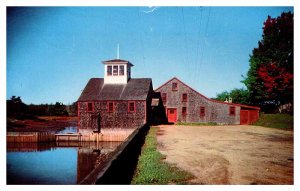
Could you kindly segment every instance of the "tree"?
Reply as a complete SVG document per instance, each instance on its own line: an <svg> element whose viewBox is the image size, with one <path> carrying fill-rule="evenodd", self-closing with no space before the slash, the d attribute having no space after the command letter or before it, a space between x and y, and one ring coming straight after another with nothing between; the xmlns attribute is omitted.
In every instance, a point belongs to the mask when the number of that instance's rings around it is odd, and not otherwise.
<svg viewBox="0 0 300 191"><path fill-rule="evenodd" d="M78 110L77 106L77 102L73 102L72 104L66 106L66 109L70 117L71 116L77 116L77 108Z"/></svg>
<svg viewBox="0 0 300 191"><path fill-rule="evenodd" d="M217 96L216 100L225 101L226 99L229 100L229 97L233 99L231 100L235 103L244 104L249 104L250 102L249 97L249 93L247 89L242 88L240 89L235 89L230 92L225 91L219 94L217 94Z"/></svg>
<svg viewBox="0 0 300 191"><path fill-rule="evenodd" d="M56 101L55 105L51 105L49 111L51 116L68 116L68 111L67 113L66 107L63 103L57 102Z"/></svg>
<svg viewBox="0 0 300 191"><path fill-rule="evenodd" d="M248 90L247 90L243 88L239 89L235 89L230 92L230 96L232 99L234 103L246 104L250 104L249 98L249 94Z"/></svg>
<svg viewBox="0 0 300 191"><path fill-rule="evenodd" d="M227 91L223 91L223 92L216 95L218 96L214 99L221 101L225 101L227 99L228 100L230 96L230 93Z"/></svg>
<svg viewBox="0 0 300 191"><path fill-rule="evenodd" d="M27 105L23 103L21 97L12 96L10 100L7 100L7 114L8 116L15 115L19 115L25 113L27 109Z"/></svg>
<svg viewBox="0 0 300 191"><path fill-rule="evenodd" d="M250 68L246 76L242 82L245 84L249 92L251 103L257 105L263 105L266 103L272 103L278 105L289 103L293 103L293 77L294 73L293 68L294 63L293 56L293 33L294 29L293 22L293 14L289 12L287 13L282 13L280 17L274 18L268 17L266 21L264 22L262 39L258 43L258 47L253 49L252 55L250 55Z"/></svg>

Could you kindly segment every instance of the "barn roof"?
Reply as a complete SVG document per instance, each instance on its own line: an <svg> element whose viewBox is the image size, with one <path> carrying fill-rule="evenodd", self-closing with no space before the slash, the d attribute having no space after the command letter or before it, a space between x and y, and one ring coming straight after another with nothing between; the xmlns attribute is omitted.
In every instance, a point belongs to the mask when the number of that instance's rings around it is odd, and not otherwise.
<svg viewBox="0 0 300 191"><path fill-rule="evenodd" d="M98 101L111 100L146 100L152 82L151 78L140 78L130 79L127 84L104 84L104 79L102 78L91 78L84 89L79 98L78 101L90 101L95 100L93 101L100 100Z"/></svg>

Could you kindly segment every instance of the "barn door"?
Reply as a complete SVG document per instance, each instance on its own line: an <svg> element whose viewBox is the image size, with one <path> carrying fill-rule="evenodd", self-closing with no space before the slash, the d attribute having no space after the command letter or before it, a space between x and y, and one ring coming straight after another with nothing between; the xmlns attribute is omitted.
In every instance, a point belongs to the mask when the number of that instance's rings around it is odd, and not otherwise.
<svg viewBox="0 0 300 191"><path fill-rule="evenodd" d="M240 110L240 123L241 125L245 124L249 124L249 110Z"/></svg>
<svg viewBox="0 0 300 191"><path fill-rule="evenodd" d="M167 111L168 122L173 123L175 123L177 120L177 109L173 108L168 108Z"/></svg>
<svg viewBox="0 0 300 191"><path fill-rule="evenodd" d="M91 114L91 118L90 127L93 131L97 131L97 121L98 117L96 113L92 113L94 114Z"/></svg>

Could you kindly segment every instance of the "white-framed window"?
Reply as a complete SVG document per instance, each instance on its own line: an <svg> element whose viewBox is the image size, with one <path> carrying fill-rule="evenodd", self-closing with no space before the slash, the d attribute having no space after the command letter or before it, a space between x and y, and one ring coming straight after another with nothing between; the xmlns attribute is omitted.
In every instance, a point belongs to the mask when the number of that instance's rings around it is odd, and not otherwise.
<svg viewBox="0 0 300 191"><path fill-rule="evenodd" d="M107 76L111 76L112 74L112 66L107 66Z"/></svg>
<svg viewBox="0 0 300 191"><path fill-rule="evenodd" d="M124 65L120 65L119 68L119 75L122 76L124 75Z"/></svg>
<svg viewBox="0 0 300 191"><path fill-rule="evenodd" d="M114 65L113 68L113 76L117 76L118 74L118 65Z"/></svg>

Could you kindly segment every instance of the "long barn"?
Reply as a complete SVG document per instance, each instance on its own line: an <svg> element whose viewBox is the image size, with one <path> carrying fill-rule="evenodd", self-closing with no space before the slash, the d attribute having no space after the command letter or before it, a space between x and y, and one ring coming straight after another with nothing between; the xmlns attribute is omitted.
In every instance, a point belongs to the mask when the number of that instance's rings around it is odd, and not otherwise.
<svg viewBox="0 0 300 191"><path fill-rule="evenodd" d="M168 122L173 123L180 122L203 123L214 122L220 124L250 124L258 120L260 108L258 107L232 103L223 102L211 99L208 98L198 92L178 79L179 78L174 77L155 90L155 91L160 93L165 108L165 112L167 116Z"/></svg>

